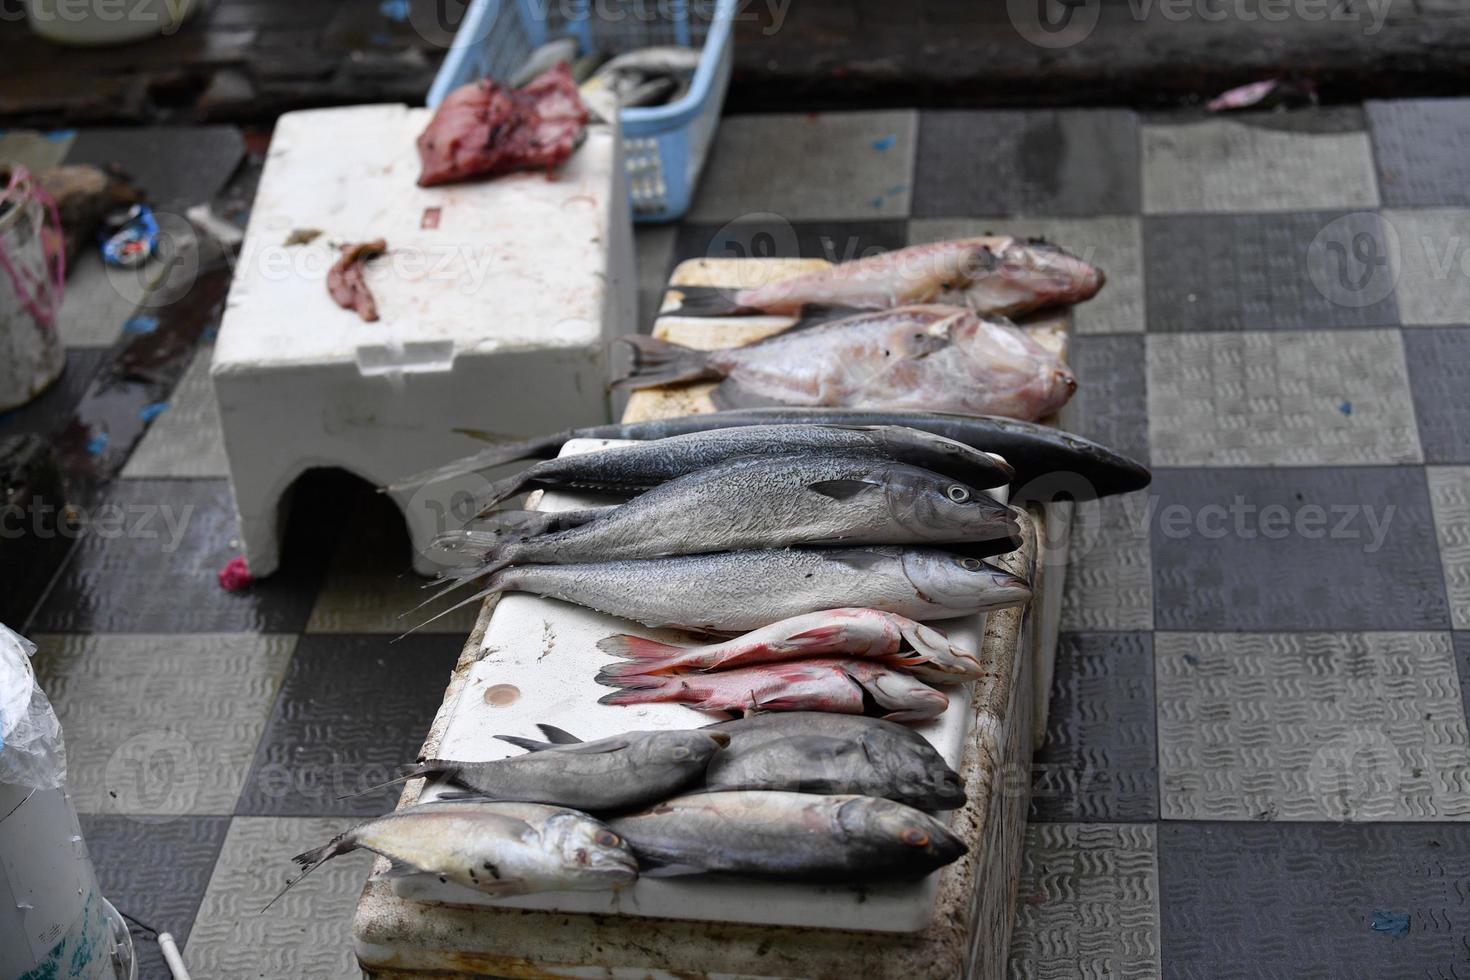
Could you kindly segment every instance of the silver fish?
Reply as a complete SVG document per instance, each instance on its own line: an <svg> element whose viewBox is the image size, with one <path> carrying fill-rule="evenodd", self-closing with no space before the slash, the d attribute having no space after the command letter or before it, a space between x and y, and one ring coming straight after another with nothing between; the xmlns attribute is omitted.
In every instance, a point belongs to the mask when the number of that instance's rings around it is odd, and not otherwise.
<svg viewBox="0 0 1470 980"><path fill-rule="evenodd" d="M460 602L461 606L504 591L520 591L559 599L652 626L673 626L713 633L749 631L792 616L824 609L860 606L893 612L918 620L951 618L1021 604L1032 597L1028 581L983 560L934 548L875 546L864 548L792 548L562 565L517 565L493 574L486 589Z"/></svg>
<svg viewBox="0 0 1470 980"><path fill-rule="evenodd" d="M917 467L858 456L760 456L728 460L666 483L577 526L564 530L504 541L486 553L486 563L466 574L478 577L512 564L539 563L562 564L781 547L804 544L904 544L982 542L1016 537L1019 528L1009 508L973 487Z"/></svg>
<svg viewBox="0 0 1470 980"><path fill-rule="evenodd" d="M1062 407L1076 390L1077 380L1064 362L1007 321L984 318L950 307L929 304L855 316L781 334L741 347L704 352L640 334L622 338L635 352L634 372L617 385L638 388L702 379L721 379L713 398L720 407L776 403L792 405L895 409L918 408L975 415L994 414L1025 420L1041 419Z"/></svg>
<svg viewBox="0 0 1470 980"><path fill-rule="evenodd" d="M549 744L508 736L498 737L531 751L527 755L486 762L427 760L401 778L440 777L478 797L495 800L544 803L595 813L647 805L676 793L700 777L711 759L729 739L722 732L695 731L634 731L590 742Z"/></svg>
<svg viewBox="0 0 1470 980"><path fill-rule="evenodd" d="M728 734L732 739L707 768L704 785L708 790L774 790L883 797L926 810L954 809L966 803L965 783L923 736L901 724L867 716L816 712L769 712L720 723L705 729Z"/></svg>
<svg viewBox="0 0 1470 980"><path fill-rule="evenodd" d="M890 800L854 795L816 795L770 791L704 793L674 798L645 812L612 820L613 829L628 840L648 876L719 872L802 880L837 880L849 883L921 877L967 853L965 845L938 820L914 808Z"/></svg>
<svg viewBox="0 0 1470 980"><path fill-rule="evenodd" d="M359 825L320 847L292 859L304 870L270 904L326 860L361 848L380 854L393 862L387 878L423 871L493 895L505 896L550 891L619 889L637 879L636 862L626 843L610 827L576 810L537 804L474 800L417 804Z"/></svg>

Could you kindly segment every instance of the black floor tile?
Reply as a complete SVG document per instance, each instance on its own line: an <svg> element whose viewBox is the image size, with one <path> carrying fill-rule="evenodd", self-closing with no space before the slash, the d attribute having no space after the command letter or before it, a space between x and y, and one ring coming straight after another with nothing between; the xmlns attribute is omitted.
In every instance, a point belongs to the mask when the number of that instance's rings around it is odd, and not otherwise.
<svg viewBox="0 0 1470 980"><path fill-rule="evenodd" d="M121 128L81 128L67 156L66 163L88 163L103 167L116 164L144 189L155 209L182 216L187 207L210 201L220 192L244 156L245 145L235 126L212 126Z"/></svg>
<svg viewBox="0 0 1470 980"><path fill-rule="evenodd" d="M1453 647L1456 661L1462 696L1462 702L1466 710L1467 724L1470 724L1470 632L1458 631L1452 634Z"/></svg>
<svg viewBox="0 0 1470 980"><path fill-rule="evenodd" d="M65 369L53 384L39 396L25 405L0 413L0 442L11 436L33 433L49 441L54 440L66 427L76 408L102 363L110 353L107 349L89 348L72 348L67 351Z"/></svg>
<svg viewBox="0 0 1470 980"><path fill-rule="evenodd" d="M145 820L119 815L82 815L80 819L84 838L103 893L117 909L154 930L171 932L181 949L185 946L231 820L222 816L197 816ZM152 936L133 925L132 932L140 980L170 980L171 975Z"/></svg>
<svg viewBox="0 0 1470 980"><path fill-rule="evenodd" d="M1470 463L1470 328L1404 330L1403 340L1411 390L1425 459L1430 463Z"/></svg>
<svg viewBox="0 0 1470 980"><path fill-rule="evenodd" d="M912 210L914 217L1134 214L1140 207L1139 129L1136 114L1125 110L1051 110L1001 111L935 110L921 113Z"/></svg>
<svg viewBox="0 0 1470 980"><path fill-rule="evenodd" d="M128 479L115 482L104 503L83 514L89 519L61 576L37 612L31 629L44 632L295 632L304 628L322 580L335 532L320 509L331 504L298 487L280 571L240 592L227 592L218 584L217 571L240 552L232 498L227 480Z"/></svg>
<svg viewBox="0 0 1470 980"><path fill-rule="evenodd" d="M1063 634L1059 639L1045 742L1033 758L1033 784L1030 820L1059 822L1108 822L1157 820L1159 811L1155 727L1152 635L1146 633Z"/></svg>
<svg viewBox="0 0 1470 980"><path fill-rule="evenodd" d="M1387 206L1470 206L1470 98L1369 102L1367 108L1382 200Z"/></svg>
<svg viewBox="0 0 1470 980"><path fill-rule="evenodd" d="M1157 826L1163 976L1168 980L1397 980L1465 977L1467 962L1466 934L1470 931L1470 825L1372 824L1346 825L1163 822Z"/></svg>
<svg viewBox="0 0 1470 980"><path fill-rule="evenodd" d="M1153 332L1294 329L1398 325L1388 247L1380 218L1372 212L1298 212L1274 214L1151 216L1143 219L1143 242L1148 331Z"/></svg>
<svg viewBox="0 0 1470 980"><path fill-rule="evenodd" d="M403 764L413 763L443 698L449 675L465 641L458 635L413 634L394 644L387 634L310 634L300 637L271 718L259 745L236 812L243 815L377 815L392 808L402 787L396 785L348 799L337 799L393 778Z"/></svg>
<svg viewBox="0 0 1470 980"><path fill-rule="evenodd" d="M774 217L768 221L739 222L722 225L706 224L682 224L678 228L671 268L680 262L695 258L797 257L826 259L833 262L850 261L907 245L907 224L904 220L878 221L821 221L790 223Z"/></svg>
<svg viewBox="0 0 1470 980"><path fill-rule="evenodd" d="M1408 630L1449 628L1449 612L1424 471L1417 467L1351 467L1300 469L1156 469L1150 491L1156 504L1150 516L1156 628L1173 630Z"/></svg>
<svg viewBox="0 0 1470 980"><path fill-rule="evenodd" d="M1143 335L1073 335L1068 361L1081 381L1069 407L1071 427L1074 431L1144 463L1149 462L1146 368Z"/></svg>

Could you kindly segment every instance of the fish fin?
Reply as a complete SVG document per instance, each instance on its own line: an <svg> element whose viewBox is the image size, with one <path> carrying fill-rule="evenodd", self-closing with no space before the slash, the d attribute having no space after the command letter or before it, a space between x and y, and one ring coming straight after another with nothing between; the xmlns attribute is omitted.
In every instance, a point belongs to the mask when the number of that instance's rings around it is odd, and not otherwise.
<svg viewBox="0 0 1470 980"><path fill-rule="evenodd" d="M707 365L708 353L644 335L628 335L619 339L633 348L634 360L631 374L614 382L612 387L638 389L699 380L716 379L722 376Z"/></svg>
<svg viewBox="0 0 1470 980"><path fill-rule="evenodd" d="M711 392L711 398L717 409L722 410L787 406L787 403L771 397L751 392L745 389L731 379L726 379Z"/></svg>
<svg viewBox="0 0 1470 980"><path fill-rule="evenodd" d="M603 652L613 656L635 661L656 661L682 654L685 648L672 644L665 643L630 634L620 634L607 637L597 642L596 647ZM611 665L609 666L646 668L646 664L638 663L627 665Z"/></svg>
<svg viewBox="0 0 1470 980"><path fill-rule="evenodd" d="M565 745L582 744L583 740L562 729L552 725L543 723L537 723L536 727L543 733L549 742L559 745Z"/></svg>
<svg viewBox="0 0 1470 980"><path fill-rule="evenodd" d="M504 735L496 735L495 738L524 749L529 752L536 752L554 748L554 744L518 736Z"/></svg>
<svg viewBox="0 0 1470 980"><path fill-rule="evenodd" d="M383 489L396 492L526 459L543 459L555 456L563 444L572 437L570 432L562 432L548 436L510 442L502 442L450 463L413 474L388 485Z"/></svg>
<svg viewBox="0 0 1470 980"><path fill-rule="evenodd" d="M430 873L396 857L384 855L390 863L388 868L373 875L374 880L389 880L398 879L422 873Z"/></svg>
<svg viewBox="0 0 1470 980"><path fill-rule="evenodd" d="M811 628L786 638L788 643L793 643L799 647L825 644L842 635L846 629L842 625L830 624Z"/></svg>
<svg viewBox="0 0 1470 980"><path fill-rule="evenodd" d="M666 864L639 870L640 877L655 878L673 877L707 873L708 869L686 864Z"/></svg>
<svg viewBox="0 0 1470 980"><path fill-rule="evenodd" d="M761 310L738 303L735 298L739 290L715 286L671 286L669 291L676 294L677 305L659 312L660 316L672 315L696 317L716 317L759 314Z"/></svg>
<svg viewBox="0 0 1470 980"><path fill-rule="evenodd" d="M827 560L836 562L860 570L869 570L881 565L890 560L888 555L861 549L850 549L838 550L834 549L823 552L822 557Z"/></svg>
<svg viewBox="0 0 1470 980"><path fill-rule="evenodd" d="M401 634L390 642L397 642L408 635L469 604L479 601L492 594L503 590L492 582L490 586L438 613Z"/></svg>
<svg viewBox="0 0 1470 980"><path fill-rule="evenodd" d="M485 514L498 504L515 496L529 489L534 480L532 475L533 467L525 471L494 481L484 490L475 494L473 502L477 515Z"/></svg>
<svg viewBox="0 0 1470 980"><path fill-rule="evenodd" d="M625 679L632 678L646 679L652 676L670 672L658 662L640 661L629 661L607 664L600 668L595 677L596 681L607 686L621 687Z"/></svg>
<svg viewBox="0 0 1470 980"><path fill-rule="evenodd" d="M337 800L342 800L360 797L384 788L390 787L415 778L438 775L446 771L436 766L440 765L439 760L428 760L421 764L406 766L401 774L391 779L377 783L355 792L338 796Z"/></svg>
<svg viewBox="0 0 1470 980"><path fill-rule="evenodd" d="M881 489L880 485L869 481L854 479L834 479L808 484L807 489L839 501L849 500L865 492Z"/></svg>
<svg viewBox="0 0 1470 980"><path fill-rule="evenodd" d="M297 877L289 881L259 912L263 913L271 907L288 891L323 863L333 857L356 849L357 843L353 836L354 831L347 831L335 837L324 846L298 854L291 859L304 870Z"/></svg>
<svg viewBox="0 0 1470 980"><path fill-rule="evenodd" d="M606 685L621 688L599 699L599 704L624 705L678 700L688 685L671 678L642 675L617 679L605 678L599 673L597 680Z"/></svg>

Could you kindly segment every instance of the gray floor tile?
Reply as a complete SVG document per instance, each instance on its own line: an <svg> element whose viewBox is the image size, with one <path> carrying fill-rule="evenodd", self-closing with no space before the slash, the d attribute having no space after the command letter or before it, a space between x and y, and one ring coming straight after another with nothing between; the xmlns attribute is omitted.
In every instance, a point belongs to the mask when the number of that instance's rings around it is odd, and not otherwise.
<svg viewBox="0 0 1470 980"><path fill-rule="evenodd" d="M1366 133L1292 133L1230 120L1218 119L1181 125L1144 125L1141 130L1143 211L1147 214L1290 211L1336 208L1373 208L1379 203L1369 139Z"/></svg>
<svg viewBox="0 0 1470 980"><path fill-rule="evenodd" d="M223 188L244 157L245 146L239 130L232 126L194 126L108 128L100 127L81 129L67 156L67 163L89 163L104 167L117 165L148 193L148 199L157 210L182 215L188 207L212 200Z"/></svg>
<svg viewBox="0 0 1470 980"><path fill-rule="evenodd" d="M1152 489L1155 506L1150 516L1156 628L1179 630L1386 630L1447 629L1449 618L1426 482L1421 468L1349 467L1324 469L1156 469Z"/></svg>
<svg viewBox="0 0 1470 980"><path fill-rule="evenodd" d="M900 219L880 220L831 220L792 222L772 216L762 220L743 220L722 225L684 224L679 227L674 250L674 264L694 258L796 257L824 259L838 264L875 255L907 245L907 223Z"/></svg>
<svg viewBox="0 0 1470 980"><path fill-rule="evenodd" d="M1464 897L1470 872L1470 826L1344 825L1340 826L1166 823L1158 827L1158 854L1165 980L1402 980L1464 976L1464 938L1470 919ZM1408 930L1400 937L1393 927L1402 922Z"/></svg>
<svg viewBox="0 0 1470 980"><path fill-rule="evenodd" d="M230 817L186 817L169 820L143 820L115 815L85 815L80 818L83 834L102 892L114 906L152 929L171 933L180 945L185 945L230 823ZM132 933L141 980L168 980L171 976L154 938L134 926Z"/></svg>
<svg viewBox="0 0 1470 980"><path fill-rule="evenodd" d="M1045 742L1033 757L1031 820L1092 822L1111 821L1152 821L1158 818L1152 637L1149 633L1063 633L1058 643Z"/></svg>
<svg viewBox="0 0 1470 980"><path fill-rule="evenodd" d="M1421 443L1426 461L1432 463L1470 463L1470 328L1409 330L1403 333L1403 344Z"/></svg>
<svg viewBox="0 0 1470 980"><path fill-rule="evenodd" d="M1077 505L1073 525L1061 620L1062 630L1149 630L1154 624L1153 575L1150 541L1151 492L1146 490L1124 496L1116 496Z"/></svg>
<svg viewBox="0 0 1470 980"><path fill-rule="evenodd" d="M1096 297L1072 309L1072 323L1079 334L1108 334L1140 332L1145 328L1140 220L1132 215L1083 218L1024 217L1016 218L931 218L912 220L909 225L909 241L913 244L992 233L1045 238L1104 270L1107 282Z"/></svg>
<svg viewBox="0 0 1470 980"><path fill-rule="evenodd" d="M634 240L638 286L638 322L628 330L648 331L657 315L666 283L673 265L673 249L679 225L635 225Z"/></svg>
<svg viewBox="0 0 1470 980"><path fill-rule="evenodd" d="M1138 118L1127 110L935 110L922 113L913 208L915 217L948 217L994 215L1124 215L1137 213L1139 206Z"/></svg>
<svg viewBox="0 0 1470 980"><path fill-rule="evenodd" d="M62 307L57 322L61 338L67 347L110 347L122 335L124 324L138 309L137 297L142 294L131 289L120 289L114 282L97 249L89 247L84 249L69 267Z"/></svg>
<svg viewBox="0 0 1470 980"><path fill-rule="evenodd" d="M1427 478L1433 511L1440 558L1442 562L1452 621L1455 629L1470 629L1470 467L1428 467Z"/></svg>
<svg viewBox="0 0 1470 980"><path fill-rule="evenodd" d="M1155 637L1161 818L1168 820L1421 821L1470 819L1470 744L1449 633L1315 633L1245 634L1160 632Z"/></svg>
<svg viewBox="0 0 1470 980"><path fill-rule="evenodd" d="M10 437L28 433L36 434L50 444L67 428L77 406L107 358L108 351L94 348L73 348L66 351L66 362L62 374L39 396L24 405L0 413L0 443Z"/></svg>
<svg viewBox="0 0 1470 980"><path fill-rule="evenodd" d="M1470 632L1454 632L1452 636L1454 652L1459 675L1462 699L1468 716L1470 713Z"/></svg>
<svg viewBox="0 0 1470 980"><path fill-rule="evenodd" d="M1069 406L1069 429L1144 463L1150 460L1147 385L1145 359L1145 338L1141 336L1079 336L1072 339L1068 359L1079 380L1078 390Z"/></svg>
<svg viewBox="0 0 1470 980"><path fill-rule="evenodd" d="M1143 220L1143 244L1149 332L1294 329L1397 325L1390 231L1373 212L1152 216Z"/></svg>
<svg viewBox="0 0 1470 980"><path fill-rule="evenodd" d="M1470 303L1470 209L1441 208L1418 210L1384 210L1383 221L1396 233L1397 249L1390 249L1398 306L1404 326L1460 324L1466 321Z"/></svg>
<svg viewBox="0 0 1470 980"><path fill-rule="evenodd" d="M0 160L21 164L33 172L39 172L62 164L76 136L75 130L57 130L46 132L17 129L0 132Z"/></svg>
<svg viewBox="0 0 1470 980"><path fill-rule="evenodd" d="M1366 105L1383 203L1393 206L1415 206L1470 205L1470 99L1427 99L1370 102Z"/></svg>
<svg viewBox="0 0 1470 980"><path fill-rule="evenodd" d="M37 635L36 669L65 729L70 793L79 812L141 815L232 814L257 742L264 731L296 638L278 635L202 634L142 635Z"/></svg>
<svg viewBox="0 0 1470 980"><path fill-rule="evenodd" d="M1155 466L1345 465L1422 462L1400 331L1340 331L1163 334L1147 336L1149 444Z"/></svg>
<svg viewBox="0 0 1470 980"><path fill-rule="evenodd" d="M1160 976L1159 882L1154 826L1042 824L1028 826L1008 972L1011 980L1071 977L1146 980Z"/></svg>
<svg viewBox="0 0 1470 980"><path fill-rule="evenodd" d="M717 223L760 212L774 213L788 220L907 218L914 181L914 156L918 114L912 110L852 113L734 116L722 120L687 221Z"/></svg>
<svg viewBox="0 0 1470 980"><path fill-rule="evenodd" d="M229 468L224 449L217 405L209 375L214 346L207 344L200 347L169 399L167 408L153 420L148 431L124 466L122 476L126 478L164 477L189 478L229 478Z"/></svg>
<svg viewBox="0 0 1470 980"><path fill-rule="evenodd" d="M411 635L392 645L386 635L306 635L300 638L266 728L260 740L237 810L239 814L309 816L333 814L368 816L391 810L402 787L394 786L342 799L394 778L401 766L414 762L439 707L463 642L458 636Z"/></svg>
<svg viewBox="0 0 1470 980"><path fill-rule="evenodd" d="M355 980L362 975L352 950L351 922L359 895L372 866L372 855L362 851L330 860L265 912L260 911L293 874L292 855L320 846L351 826L351 820L312 818L236 817L231 823L183 956L194 976L235 980L296 977L314 980Z"/></svg>

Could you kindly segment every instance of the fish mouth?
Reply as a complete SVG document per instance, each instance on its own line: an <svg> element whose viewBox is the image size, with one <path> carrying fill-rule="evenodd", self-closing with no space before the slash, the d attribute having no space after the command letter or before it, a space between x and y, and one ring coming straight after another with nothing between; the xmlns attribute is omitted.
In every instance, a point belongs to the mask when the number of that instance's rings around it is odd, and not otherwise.
<svg viewBox="0 0 1470 980"><path fill-rule="evenodd" d="M716 744L722 748L728 746L731 741L731 736L725 732L706 732L710 739L716 742Z"/></svg>

